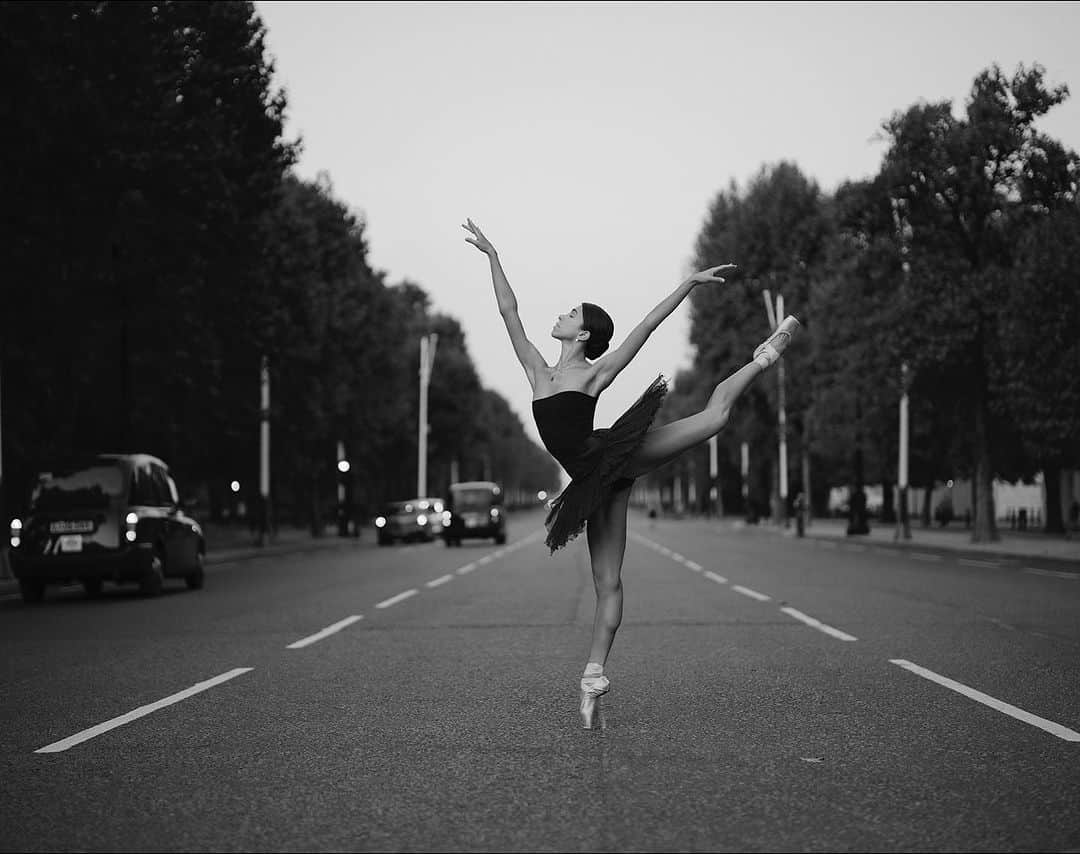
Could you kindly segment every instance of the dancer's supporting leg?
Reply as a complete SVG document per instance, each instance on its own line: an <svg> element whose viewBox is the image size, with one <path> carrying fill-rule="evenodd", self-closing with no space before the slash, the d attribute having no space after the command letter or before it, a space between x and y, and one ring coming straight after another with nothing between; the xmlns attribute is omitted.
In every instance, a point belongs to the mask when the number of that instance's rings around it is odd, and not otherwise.
<svg viewBox="0 0 1080 854"><path fill-rule="evenodd" d="M596 607L589 663L604 666L622 617L623 599L621 572L626 541L627 511L631 487L627 486L608 494L605 500L588 520L586 533L590 553L596 598Z"/></svg>
<svg viewBox="0 0 1080 854"><path fill-rule="evenodd" d="M726 425L733 405L755 378L765 370L759 363L751 362L716 386L705 408L695 414L679 420L650 430L625 472L630 477L638 477L659 467L681 453L705 441L719 432Z"/></svg>

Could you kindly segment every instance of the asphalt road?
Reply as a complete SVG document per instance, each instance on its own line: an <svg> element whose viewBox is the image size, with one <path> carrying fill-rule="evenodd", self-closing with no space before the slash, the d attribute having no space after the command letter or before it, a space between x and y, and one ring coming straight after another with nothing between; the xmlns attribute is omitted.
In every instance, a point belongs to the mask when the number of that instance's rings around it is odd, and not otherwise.
<svg viewBox="0 0 1080 854"><path fill-rule="evenodd" d="M157 600L114 587L94 602L75 589L52 592L40 608L0 601L0 850L65 850L480 850L484 851L787 850L1080 850L1080 578L983 564L729 530L703 521L656 521L633 514L624 572L626 615L608 666L613 690L603 700L603 729L584 732L577 719L577 682L587 649L594 601L583 537L551 559L542 544L540 513L513 516L507 545L376 547L368 540L354 546L210 566L205 591L189 592L176 582Z"/></svg>

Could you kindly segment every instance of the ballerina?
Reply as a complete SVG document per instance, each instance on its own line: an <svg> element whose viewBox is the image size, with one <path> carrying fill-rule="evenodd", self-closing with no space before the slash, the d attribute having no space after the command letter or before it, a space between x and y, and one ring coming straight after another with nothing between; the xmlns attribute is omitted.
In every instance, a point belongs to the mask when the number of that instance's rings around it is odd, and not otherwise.
<svg viewBox="0 0 1080 854"><path fill-rule="evenodd" d="M531 385L533 414L543 443L573 480L549 505L546 542L552 553L585 529L597 597L590 655L580 682L580 710L584 728L593 729L599 712L599 699L611 686L603 671L623 614L621 575L626 539L628 504L633 481L718 433L727 423L732 406L755 378L779 359L800 322L790 314L754 352L751 361L716 386L706 406L698 413L659 427L651 426L668 388L662 375L652 382L638 400L607 429L592 429L597 398L626 367L660 323L698 286L723 283L736 266L728 263L692 274L648 313L619 346L605 357L614 329L610 315L594 303L582 302L559 316L550 333L561 345L556 365L549 365L526 335L518 313L517 302L493 244L469 218L462 227L472 235L464 239L488 256L498 306L514 349Z"/></svg>

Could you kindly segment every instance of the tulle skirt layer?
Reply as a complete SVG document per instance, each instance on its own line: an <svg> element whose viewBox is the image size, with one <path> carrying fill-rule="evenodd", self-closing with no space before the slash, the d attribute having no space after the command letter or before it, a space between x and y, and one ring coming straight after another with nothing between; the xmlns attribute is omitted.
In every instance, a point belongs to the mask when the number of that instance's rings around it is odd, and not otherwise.
<svg viewBox="0 0 1080 854"><path fill-rule="evenodd" d="M552 553L582 532L588 519L597 509L609 492L631 486L634 480L625 476L623 471L642 443L667 392L667 381L662 376L654 380L637 401L620 416L611 427L592 431L582 452L568 471L573 479L563 492L549 503L549 510L545 523L547 531L546 543Z"/></svg>

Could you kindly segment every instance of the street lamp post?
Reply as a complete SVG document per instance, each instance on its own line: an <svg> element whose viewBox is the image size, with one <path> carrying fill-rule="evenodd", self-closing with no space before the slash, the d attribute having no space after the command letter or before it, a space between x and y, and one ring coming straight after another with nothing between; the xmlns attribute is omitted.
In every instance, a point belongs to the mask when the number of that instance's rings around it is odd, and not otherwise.
<svg viewBox="0 0 1080 854"><path fill-rule="evenodd" d="M777 511L778 522L781 518L786 528L789 523L787 500L788 496L788 474L787 461L785 376L784 360L777 362L778 376L778 433L779 507ZM774 307L769 289L765 289L763 292L770 328L774 331L784 316L784 302L782 294L777 294Z"/></svg>
<svg viewBox="0 0 1080 854"><path fill-rule="evenodd" d="M901 394L899 408L899 421L898 484L899 508L897 534L895 538L909 540L911 536L908 501L909 433L909 405L908 392L910 380L908 365L905 361L901 366Z"/></svg>
<svg viewBox="0 0 1080 854"><path fill-rule="evenodd" d="M438 337L434 332L420 338L420 365L419 370L420 388L418 430L418 452L417 497L427 496L427 444L429 428L428 421L428 391Z"/></svg>
<svg viewBox="0 0 1080 854"><path fill-rule="evenodd" d="M268 357L262 356L260 379L260 476L259 484L260 496L260 513L258 545L265 545L270 529L270 384Z"/></svg>

